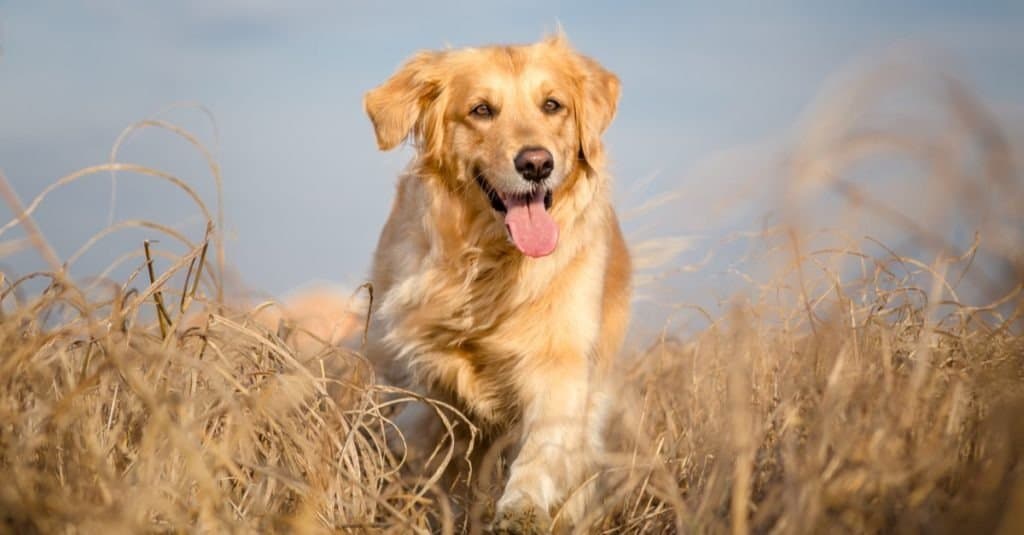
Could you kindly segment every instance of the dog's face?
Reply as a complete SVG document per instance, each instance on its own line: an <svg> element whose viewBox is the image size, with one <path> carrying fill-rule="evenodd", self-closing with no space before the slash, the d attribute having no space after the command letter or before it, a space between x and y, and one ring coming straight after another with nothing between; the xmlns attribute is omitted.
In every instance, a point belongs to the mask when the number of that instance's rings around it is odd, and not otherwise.
<svg viewBox="0 0 1024 535"><path fill-rule="evenodd" d="M558 241L558 227L547 210L581 175L589 173L601 157L601 134L613 118L620 88L617 78L594 61L572 51L560 35L530 46L498 47L419 53L382 85L366 94L365 105L375 128L379 147L387 151L411 135L419 152L420 166L452 181L457 190L473 190L466 201L487 204L505 226L515 246L526 255L537 257L552 253Z"/></svg>

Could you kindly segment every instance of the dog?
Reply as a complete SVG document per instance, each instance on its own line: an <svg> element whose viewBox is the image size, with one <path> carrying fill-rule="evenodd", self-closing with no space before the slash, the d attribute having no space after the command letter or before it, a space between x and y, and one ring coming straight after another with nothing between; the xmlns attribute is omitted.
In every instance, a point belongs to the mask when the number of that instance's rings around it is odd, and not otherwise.
<svg viewBox="0 0 1024 535"><path fill-rule="evenodd" d="M372 283L376 296L366 353L386 381L459 407L488 437L512 431L518 439L503 492L495 505L492 529L507 532L547 531L556 515L559 525L573 526L583 518L590 493L583 487L603 450L609 405L611 365L622 344L629 320L631 261L612 202L601 136L614 118L620 91L620 80L594 60L575 52L561 32L532 44L418 52L381 85L367 92L363 100L381 150L391 150L408 139L417 153L399 181L392 209L380 236L372 264ZM395 418L410 447L433 449L439 438L433 411L411 405Z"/></svg>

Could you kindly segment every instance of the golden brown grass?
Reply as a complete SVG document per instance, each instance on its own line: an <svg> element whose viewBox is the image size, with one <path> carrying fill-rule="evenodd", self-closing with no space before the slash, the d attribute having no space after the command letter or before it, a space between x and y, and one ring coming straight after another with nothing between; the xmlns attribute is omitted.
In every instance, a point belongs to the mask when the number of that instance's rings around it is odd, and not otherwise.
<svg viewBox="0 0 1024 535"><path fill-rule="evenodd" d="M947 77L937 81L949 128L929 131L914 123L864 123L881 83L869 78L814 111L786 166L786 221L762 233L749 264L759 268L725 314L695 335L668 332L644 347L628 347L616 437L620 446L599 478L602 499L583 530L608 533L721 532L1022 532L1024 512L1024 367L1021 191L1014 142L968 93ZM461 531L470 528L437 481L446 465L466 462L448 440L440 445L430 473L409 474L382 441L393 406L412 399L377 386L359 352L290 336L303 326L257 320L267 306L233 306L225 296L219 210L209 211L184 180L156 170L116 161L116 149L110 162L61 179L55 187L98 172L121 170L174 183L195 200L211 229L197 240L152 222L128 222L182 243L187 253L176 256L141 247L114 261L139 268L126 281L72 282L30 217L42 197L24 208L5 182L0 185L16 217L6 228L22 224L28 239L0 242L0 253L33 245L51 266L50 272L0 280L0 530L9 532L294 531L378 532ZM919 162L929 187L944 193L937 219L886 195L888 184L870 191L849 177L846 169L884 152ZM818 191L832 192L841 224L826 232L809 232L799 200ZM863 221L880 221L904 230L906 255L863 235ZM978 234L974 243L956 244L945 219L955 213ZM437 404L438 415L452 428L469 424L451 408ZM169 123L150 121L138 126L169 129L203 149L197 140ZM48 282L40 293L24 290L41 279Z"/></svg>

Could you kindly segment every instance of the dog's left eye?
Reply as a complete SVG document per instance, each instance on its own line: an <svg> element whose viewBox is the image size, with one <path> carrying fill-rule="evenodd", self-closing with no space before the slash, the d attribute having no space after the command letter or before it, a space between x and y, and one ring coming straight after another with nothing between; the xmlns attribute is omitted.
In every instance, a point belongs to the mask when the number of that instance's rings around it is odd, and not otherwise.
<svg viewBox="0 0 1024 535"><path fill-rule="evenodd" d="M545 112L550 113L554 113L558 111L563 107L561 103L554 99L547 99L544 103L543 108Z"/></svg>
<svg viewBox="0 0 1024 535"><path fill-rule="evenodd" d="M477 105L472 109L470 113L475 116L481 118L488 118L492 117L493 113L492 109L487 103L482 103Z"/></svg>

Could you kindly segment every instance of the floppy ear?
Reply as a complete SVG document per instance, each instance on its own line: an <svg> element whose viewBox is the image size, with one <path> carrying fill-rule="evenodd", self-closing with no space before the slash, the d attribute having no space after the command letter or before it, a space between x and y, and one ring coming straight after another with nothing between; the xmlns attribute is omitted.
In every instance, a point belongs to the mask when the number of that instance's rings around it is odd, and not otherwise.
<svg viewBox="0 0 1024 535"><path fill-rule="evenodd" d="M580 157L593 167L598 164L602 155L602 147L601 136L610 124L615 114L620 92L619 78L589 57L579 55L579 64L583 72L580 85L580 93L576 107L576 117L580 148Z"/></svg>
<svg viewBox="0 0 1024 535"><path fill-rule="evenodd" d="M408 61L394 74L380 86L367 92L364 97L364 107L374 127L378 145L381 150L390 150L407 138L411 134L415 137L421 133L421 117L423 113L440 92L440 81L437 75L437 65L441 54L436 52L420 52Z"/></svg>

